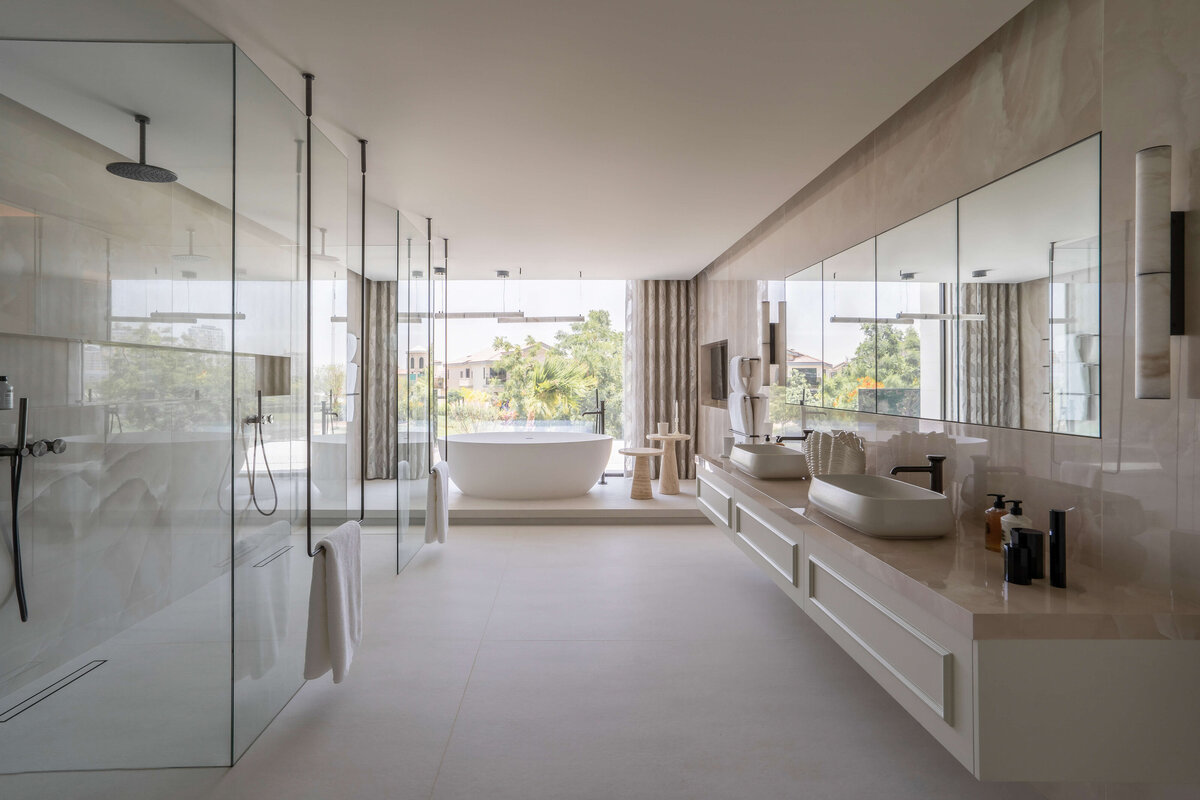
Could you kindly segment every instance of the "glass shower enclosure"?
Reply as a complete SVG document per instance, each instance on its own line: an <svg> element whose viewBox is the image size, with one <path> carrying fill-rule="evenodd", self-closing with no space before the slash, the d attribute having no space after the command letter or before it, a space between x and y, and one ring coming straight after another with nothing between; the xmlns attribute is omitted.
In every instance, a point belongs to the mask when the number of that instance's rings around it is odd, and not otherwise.
<svg viewBox="0 0 1200 800"><path fill-rule="evenodd" d="M389 407L366 395L362 353L361 209L351 190L358 159L349 159L237 48L229 44L2 41L0 45L0 367L28 411L0 410L0 453L9 453L15 493L0 498L0 772L231 765L301 687L311 565L306 539L364 514L364 413L392 414L395 429L415 429L398 399ZM366 532L383 532L408 554L420 539L402 529L394 491L391 506ZM396 214L391 229L392 280L396 282L401 258ZM144 167L156 165L178 176L175 182L147 182L128 175L164 175Z"/></svg>

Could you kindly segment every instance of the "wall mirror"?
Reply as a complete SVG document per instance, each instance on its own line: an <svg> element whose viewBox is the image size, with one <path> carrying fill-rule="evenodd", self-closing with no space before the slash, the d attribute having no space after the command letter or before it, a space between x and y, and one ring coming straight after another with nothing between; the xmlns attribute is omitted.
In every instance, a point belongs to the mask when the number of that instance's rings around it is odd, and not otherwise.
<svg viewBox="0 0 1200 800"><path fill-rule="evenodd" d="M789 343L787 403L1091 436L1099 436L1099 134L1083 141L791 275L787 281Z"/></svg>
<svg viewBox="0 0 1200 800"><path fill-rule="evenodd" d="M959 199L959 285L960 321L959 420L971 423L1098 436L1098 322L1099 138L1094 136Z"/></svg>
<svg viewBox="0 0 1200 800"><path fill-rule="evenodd" d="M828 363L824 361L823 330L824 326L822 284L822 263L818 262L792 275L785 285L788 345L787 359L786 404L817 407L824 405L823 382L830 370Z"/></svg>
<svg viewBox="0 0 1200 800"><path fill-rule="evenodd" d="M823 261L822 269L824 361L832 365L824 380L824 405L828 407L871 412L876 412L876 333L877 317L875 305L875 239L870 239Z"/></svg>
<svg viewBox="0 0 1200 800"><path fill-rule="evenodd" d="M877 333L878 405L879 413L944 419L952 404L953 346L956 276L956 207L953 201L877 236L876 304L881 321Z"/></svg>

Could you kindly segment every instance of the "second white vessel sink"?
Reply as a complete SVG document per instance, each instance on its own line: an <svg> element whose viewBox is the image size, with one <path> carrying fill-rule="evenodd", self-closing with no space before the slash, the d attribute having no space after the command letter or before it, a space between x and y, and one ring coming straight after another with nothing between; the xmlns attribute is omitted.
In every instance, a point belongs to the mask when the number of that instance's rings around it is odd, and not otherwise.
<svg viewBox="0 0 1200 800"><path fill-rule="evenodd" d="M737 444L732 448L730 459L735 466L754 477L769 480L806 478L810 475L805 455L798 450L774 444Z"/></svg>
<svg viewBox="0 0 1200 800"><path fill-rule="evenodd" d="M918 539L943 537L954 530L954 519L948 498L941 494L892 478L874 475L825 475L813 478L808 497L811 506L858 531L875 537Z"/></svg>

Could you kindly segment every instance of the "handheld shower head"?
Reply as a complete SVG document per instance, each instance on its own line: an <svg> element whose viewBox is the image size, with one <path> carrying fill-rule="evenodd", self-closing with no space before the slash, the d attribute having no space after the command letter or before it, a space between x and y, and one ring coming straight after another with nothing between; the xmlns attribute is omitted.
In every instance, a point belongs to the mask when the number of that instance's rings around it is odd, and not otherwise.
<svg viewBox="0 0 1200 800"><path fill-rule="evenodd" d="M106 170L119 177L142 182L159 183L168 183L177 181L177 174L165 168L152 165L146 163L146 127L150 120L146 115L136 114L135 119L139 126L139 162L114 162L107 164Z"/></svg>

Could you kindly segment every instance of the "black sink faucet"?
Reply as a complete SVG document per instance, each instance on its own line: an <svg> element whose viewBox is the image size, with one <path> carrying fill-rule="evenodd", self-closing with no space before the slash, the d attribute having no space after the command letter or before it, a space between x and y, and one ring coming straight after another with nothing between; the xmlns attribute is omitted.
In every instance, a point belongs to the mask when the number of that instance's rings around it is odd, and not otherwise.
<svg viewBox="0 0 1200 800"><path fill-rule="evenodd" d="M947 457L942 455L926 455L929 462L928 466L894 466L889 473L894 476L900 473L929 473L931 477L930 482L932 491L944 494L943 473L943 464Z"/></svg>
<svg viewBox="0 0 1200 800"><path fill-rule="evenodd" d="M803 429L803 433L799 436L789 435L778 435L774 437L777 444L780 444L785 441L806 441L810 434L813 433L813 429Z"/></svg>

